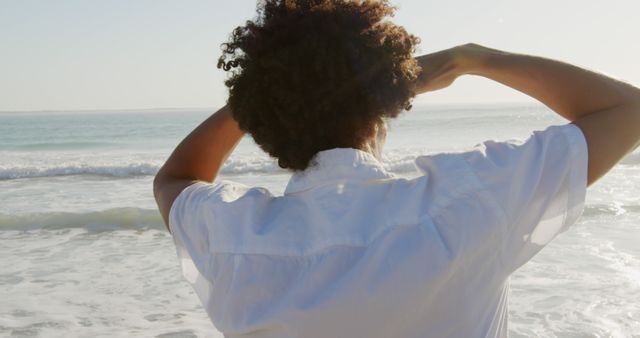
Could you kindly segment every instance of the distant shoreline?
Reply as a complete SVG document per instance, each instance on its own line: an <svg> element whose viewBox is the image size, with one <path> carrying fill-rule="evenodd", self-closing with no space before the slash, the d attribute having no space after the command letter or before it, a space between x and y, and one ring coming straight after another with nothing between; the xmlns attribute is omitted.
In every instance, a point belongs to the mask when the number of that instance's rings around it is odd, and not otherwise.
<svg viewBox="0 0 640 338"><path fill-rule="evenodd" d="M27 110L0 110L0 114L8 114L31 113L98 113L121 112L165 112L204 111L210 111L215 108L201 107L187 107L185 108L144 108L136 109L138 108L129 109L125 108L121 109L73 109L69 110L59 109Z"/></svg>
<svg viewBox="0 0 640 338"><path fill-rule="evenodd" d="M29 110L0 110L0 114L21 114L70 113L139 113L148 112L152 113L181 112L214 112L219 108L207 107L184 107L180 108L131 108L113 109L69 109L71 110L57 109ZM414 103L413 109L430 108L470 108L474 107L479 108L530 107L538 107L543 105L537 102L481 102L479 103Z"/></svg>

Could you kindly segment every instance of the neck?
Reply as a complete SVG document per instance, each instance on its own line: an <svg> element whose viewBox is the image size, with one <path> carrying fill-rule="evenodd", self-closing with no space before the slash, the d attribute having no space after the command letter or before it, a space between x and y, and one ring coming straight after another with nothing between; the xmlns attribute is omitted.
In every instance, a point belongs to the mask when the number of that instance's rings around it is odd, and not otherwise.
<svg viewBox="0 0 640 338"><path fill-rule="evenodd" d="M377 159L382 162L382 150L378 143L374 141L372 141L372 142L364 144L363 146L359 148L361 150L367 152L371 154Z"/></svg>

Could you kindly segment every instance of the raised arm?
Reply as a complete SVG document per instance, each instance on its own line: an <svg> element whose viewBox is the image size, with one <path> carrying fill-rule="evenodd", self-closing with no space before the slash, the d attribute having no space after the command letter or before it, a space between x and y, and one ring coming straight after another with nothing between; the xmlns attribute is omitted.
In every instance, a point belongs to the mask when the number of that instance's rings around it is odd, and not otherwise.
<svg viewBox="0 0 640 338"><path fill-rule="evenodd" d="M198 181L213 182L224 162L231 153L244 134L239 128L232 116L229 108L225 106L207 119L186 137L177 147L157 174L154 180L154 194L158 207L166 225L169 230L169 212L174 201L184 188Z"/></svg>
<svg viewBox="0 0 640 338"><path fill-rule="evenodd" d="M590 185L607 172L627 154L637 148L640 143L640 89L631 85L603 75L562 62L534 56L510 53L484 47L474 44L469 44L436 53L416 58L423 67L423 73L417 83L417 92L422 93L446 87L462 74L479 75L499 82L524 93L538 100L579 127L585 136L588 146L588 184Z"/></svg>

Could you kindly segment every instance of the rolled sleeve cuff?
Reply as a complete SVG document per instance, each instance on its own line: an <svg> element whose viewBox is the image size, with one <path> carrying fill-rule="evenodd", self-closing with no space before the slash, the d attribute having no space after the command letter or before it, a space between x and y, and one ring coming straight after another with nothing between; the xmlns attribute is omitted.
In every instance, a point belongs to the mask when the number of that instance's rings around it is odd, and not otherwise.
<svg viewBox="0 0 640 338"><path fill-rule="evenodd" d="M569 201L569 208L565 222L565 224L574 224L583 212L585 203L587 183L588 161L588 147L584 135L579 127L573 124L568 124L561 130L569 143L571 162Z"/></svg>

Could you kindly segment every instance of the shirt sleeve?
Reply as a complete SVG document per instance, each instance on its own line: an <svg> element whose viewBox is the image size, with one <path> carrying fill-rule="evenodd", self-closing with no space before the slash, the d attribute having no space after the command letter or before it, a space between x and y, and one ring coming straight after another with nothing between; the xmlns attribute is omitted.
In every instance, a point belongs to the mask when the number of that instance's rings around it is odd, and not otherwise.
<svg viewBox="0 0 640 338"><path fill-rule="evenodd" d="M558 126L552 126L542 131L535 131L525 142L501 142L489 141L482 144L472 151L462 154L464 158L484 189L488 196L492 196L497 208L503 212L506 224L502 246L502 260L507 273L511 273L529 260L554 238L577 221L584 208L587 183L587 144L581 130L573 124Z"/></svg>
<svg viewBox="0 0 640 338"><path fill-rule="evenodd" d="M234 196L237 192L234 182L222 180L210 184L203 182L197 182L185 188L173 202L169 215L169 224L184 277L194 288L201 299L208 297L207 293L211 288L214 276L212 263L213 255L210 247L211 239L211 227L216 221L213 209L216 204Z"/></svg>

